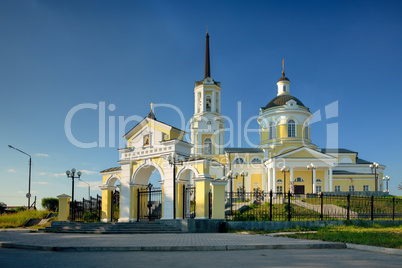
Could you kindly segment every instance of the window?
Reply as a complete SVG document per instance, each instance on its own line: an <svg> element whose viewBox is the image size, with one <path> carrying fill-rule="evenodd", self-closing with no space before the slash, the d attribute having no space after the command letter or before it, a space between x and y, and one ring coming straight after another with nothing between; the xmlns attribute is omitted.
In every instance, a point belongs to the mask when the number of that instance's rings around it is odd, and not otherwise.
<svg viewBox="0 0 402 268"><path fill-rule="evenodd" d="M352 192L356 189L355 188L354 185L350 185L349 187L349 191Z"/></svg>
<svg viewBox="0 0 402 268"><path fill-rule="evenodd" d="M206 140L205 138L204 145L204 154L208 155L212 154L212 144L211 139L207 138Z"/></svg>
<svg viewBox="0 0 402 268"><path fill-rule="evenodd" d="M289 120L288 123L288 137L295 137L295 121L293 120Z"/></svg>
<svg viewBox="0 0 402 268"><path fill-rule="evenodd" d="M278 194L282 194L283 192L283 186L277 186L277 192Z"/></svg>
<svg viewBox="0 0 402 268"><path fill-rule="evenodd" d="M309 126L307 125L306 124L304 129L305 133L305 139L309 139Z"/></svg>
<svg viewBox="0 0 402 268"><path fill-rule="evenodd" d="M197 97L198 101L197 105L198 103L197 108L197 113L200 113L201 107L201 92L198 92Z"/></svg>
<svg viewBox="0 0 402 268"><path fill-rule="evenodd" d="M261 164L262 162L260 158L253 158L251 162L251 163L256 164Z"/></svg>
<svg viewBox="0 0 402 268"><path fill-rule="evenodd" d="M269 137L267 138L272 139L276 139L276 124L274 122L270 122L269 125L269 134L268 132Z"/></svg>
<svg viewBox="0 0 402 268"><path fill-rule="evenodd" d="M215 108L217 113L219 113L219 93L216 92L215 95Z"/></svg>
<svg viewBox="0 0 402 268"><path fill-rule="evenodd" d="M317 179L316 182L318 183L322 183L322 180L321 179Z"/></svg>
<svg viewBox="0 0 402 268"><path fill-rule="evenodd" d="M206 111L211 111L211 96L207 96L206 99Z"/></svg>
<svg viewBox="0 0 402 268"><path fill-rule="evenodd" d="M240 158L236 158L233 163L236 164L244 164L245 163L244 159L239 157Z"/></svg>
<svg viewBox="0 0 402 268"><path fill-rule="evenodd" d="M364 185L363 187L363 191L371 191L369 189L369 185Z"/></svg>
<svg viewBox="0 0 402 268"><path fill-rule="evenodd" d="M282 179L278 179L277 182L278 184L282 184L283 182L283 180Z"/></svg>
<svg viewBox="0 0 402 268"><path fill-rule="evenodd" d="M295 180L295 182L304 182L304 179L300 177L297 177Z"/></svg>
<svg viewBox="0 0 402 268"><path fill-rule="evenodd" d="M286 87L287 86L283 85L283 92L286 92Z"/></svg>
<svg viewBox="0 0 402 268"><path fill-rule="evenodd" d="M341 190L341 186L337 185L335 187L335 192L340 192Z"/></svg>
<svg viewBox="0 0 402 268"><path fill-rule="evenodd" d="M322 186L316 186L316 193L318 193L322 192Z"/></svg>

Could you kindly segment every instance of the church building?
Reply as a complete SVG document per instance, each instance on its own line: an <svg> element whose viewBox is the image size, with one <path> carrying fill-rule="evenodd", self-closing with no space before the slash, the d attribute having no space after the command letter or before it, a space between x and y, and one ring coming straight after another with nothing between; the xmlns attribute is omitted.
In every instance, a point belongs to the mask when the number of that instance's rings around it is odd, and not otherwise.
<svg viewBox="0 0 402 268"><path fill-rule="evenodd" d="M384 190L380 179L386 166L360 159L356 151L339 148L320 148L313 143L310 124L313 115L308 107L302 101L292 95L297 89L291 91L291 83L282 66L282 73L272 91L272 100L255 108L259 115L257 119L260 130L260 140L257 148L224 148L225 140L224 133L225 121L222 116L221 101L224 101L225 90L221 88L221 84L213 79L210 71L209 36L207 32L206 36L205 73L203 80L195 82L194 93L194 113L191 119L191 144L184 140L186 132L158 120L152 108L149 114L140 122L124 135L128 145L119 151L121 155L119 166L100 171L103 177L102 192L102 221L111 221L113 216L113 197L116 192L116 182L119 181L118 200L120 209L119 222L129 222L138 221L145 217L144 210L150 219L152 210L161 210L157 218L168 219L184 218L193 213L196 219L216 218L221 216L208 215L210 199L217 204L227 202L225 192L260 192L267 193L271 191L276 194L289 193L294 195L343 192L376 192ZM149 183L150 175L157 170L161 178L161 185L159 205L154 205L150 199L153 187Z"/></svg>

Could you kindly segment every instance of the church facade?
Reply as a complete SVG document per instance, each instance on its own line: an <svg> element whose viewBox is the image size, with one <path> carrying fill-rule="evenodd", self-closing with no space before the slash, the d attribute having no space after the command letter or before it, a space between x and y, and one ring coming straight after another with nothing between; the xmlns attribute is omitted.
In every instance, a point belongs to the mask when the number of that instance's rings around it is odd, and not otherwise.
<svg viewBox="0 0 402 268"><path fill-rule="evenodd" d="M119 150L121 157L118 166L101 171L102 179L102 220L109 221L112 217L112 196L116 188L115 183L119 181L119 222L139 221L140 211L145 203L140 199L141 191L147 187L151 174L157 170L161 178L161 219L184 218L190 201L186 198L187 188L193 189L196 218L201 219L214 218L218 219L224 217L225 192L266 192L300 194L311 194L339 192L371 192L384 190L378 178L382 178L385 166L360 159L357 152L346 149L334 148L320 148L312 142L310 123L312 115L308 107L290 93L290 79L285 76L285 69L276 84L276 96L264 106L259 109L258 123L260 128L260 141L257 148L224 148L224 131L225 121L222 116L221 104L222 98L221 84L213 79L210 72L209 37L207 32L206 39L205 68L204 80L195 82L194 93L194 114L191 120L191 144L183 140L186 132L157 120L152 107L150 114L123 136L127 141L127 147ZM208 214L211 196L215 207L212 211L212 216Z"/></svg>

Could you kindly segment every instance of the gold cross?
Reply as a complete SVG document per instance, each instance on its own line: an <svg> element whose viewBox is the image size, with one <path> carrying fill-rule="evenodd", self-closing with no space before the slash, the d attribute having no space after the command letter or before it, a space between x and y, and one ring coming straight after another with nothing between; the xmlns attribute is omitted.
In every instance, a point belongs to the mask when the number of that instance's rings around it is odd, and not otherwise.
<svg viewBox="0 0 402 268"><path fill-rule="evenodd" d="M150 104L151 110L152 112L153 110L153 105L155 105L151 102Z"/></svg>
<svg viewBox="0 0 402 268"><path fill-rule="evenodd" d="M285 62L284 58L282 62L282 68L284 73L284 60Z"/></svg>

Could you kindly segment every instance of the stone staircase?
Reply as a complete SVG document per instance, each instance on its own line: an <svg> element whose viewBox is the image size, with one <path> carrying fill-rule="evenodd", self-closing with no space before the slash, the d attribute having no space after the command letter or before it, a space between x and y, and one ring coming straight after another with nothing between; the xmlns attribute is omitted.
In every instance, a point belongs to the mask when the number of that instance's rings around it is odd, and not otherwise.
<svg viewBox="0 0 402 268"><path fill-rule="evenodd" d="M39 229L38 231L45 232L68 233L77 233L100 234L140 234L163 233L182 233L181 229L176 227L170 226L161 222L145 222L123 223L87 223L73 222L53 221L50 226L43 229Z"/></svg>

